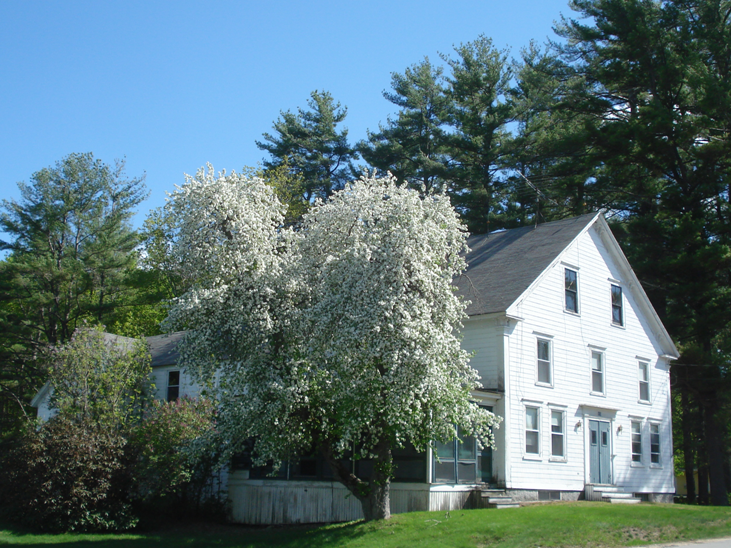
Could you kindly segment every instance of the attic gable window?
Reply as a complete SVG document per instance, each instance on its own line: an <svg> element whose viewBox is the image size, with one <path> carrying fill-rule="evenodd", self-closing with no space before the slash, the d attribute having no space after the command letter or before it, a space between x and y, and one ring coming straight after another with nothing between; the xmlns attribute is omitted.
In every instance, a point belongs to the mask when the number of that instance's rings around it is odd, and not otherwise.
<svg viewBox="0 0 731 548"><path fill-rule="evenodd" d="M622 289L620 286L612 284L611 287L612 322L615 325L620 326L624 326L623 315L623 308Z"/></svg>
<svg viewBox="0 0 731 548"><path fill-rule="evenodd" d="M565 268L565 310L574 313L578 313L578 295L577 272L568 268Z"/></svg>

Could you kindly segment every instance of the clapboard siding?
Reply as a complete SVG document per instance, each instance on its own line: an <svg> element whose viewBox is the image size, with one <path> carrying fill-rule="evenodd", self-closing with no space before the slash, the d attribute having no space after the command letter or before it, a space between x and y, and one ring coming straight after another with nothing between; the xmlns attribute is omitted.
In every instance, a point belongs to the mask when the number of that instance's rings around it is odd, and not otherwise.
<svg viewBox="0 0 731 548"><path fill-rule="evenodd" d="M177 366L173 365L163 366L154 367L151 374L151 381L154 383L155 391L154 395L155 399L163 400L167 400L168 374L171 371L181 371L180 380L179 397L187 396L188 397L195 397L199 395L201 391L199 386L192 381L191 377Z"/></svg>
<svg viewBox="0 0 731 548"><path fill-rule="evenodd" d="M480 374L480 381L484 388L499 390L503 390L502 367L502 347L503 329L498 327L495 319L485 318L471 319L464 322L464 327L462 331L462 348L472 354L470 365Z"/></svg>
<svg viewBox="0 0 731 548"><path fill-rule="evenodd" d="M598 418L611 420L614 483L636 492L674 492L668 367L659 342L649 327L620 268L606 248L596 228L592 227L589 231L579 236L549 268L540 280L509 312L521 318L510 335L510 393L505 396L512 420L506 427L508 436L518 442L511 444L510 475L506 480L507 488L581 490L588 479L588 463L585 455L588 449L588 413ZM643 420L643 455L648 464L650 447L649 420L659 421L661 436L661 467L631 467L631 415ZM565 410L566 462L550 461L550 409ZM538 336L552 340L553 387L536 385L537 341ZM525 454L525 405L540 408L540 453L536 458ZM579 314L564 312L564 270L567 266L578 272L579 298ZM603 351L605 368L605 396L591 393L591 350ZM638 356L650 362L651 404L638 402ZM611 321L611 283L618 283L623 289L624 327L614 326Z"/></svg>

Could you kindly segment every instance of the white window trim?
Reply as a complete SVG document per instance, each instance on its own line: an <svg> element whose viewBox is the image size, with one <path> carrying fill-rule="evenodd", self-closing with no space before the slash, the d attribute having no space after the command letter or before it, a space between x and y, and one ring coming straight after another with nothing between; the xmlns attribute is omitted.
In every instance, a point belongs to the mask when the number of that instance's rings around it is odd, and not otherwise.
<svg viewBox="0 0 731 548"><path fill-rule="evenodd" d="M542 460L541 455L542 448L541 437L541 422L542 418L541 407L533 405L525 405L523 416L523 429L524 433L523 440L523 458L526 460ZM538 453L529 453L527 450L527 432L537 432ZM536 424L537 430L528 430L527 425L527 417L528 409L536 409Z"/></svg>
<svg viewBox="0 0 731 548"><path fill-rule="evenodd" d="M610 283L610 324L616 328L625 329L626 323L625 312L624 293L624 289L620 283ZM616 323L613 318L613 308L614 306L612 298L612 290L613 286L619 288L620 292L620 323Z"/></svg>
<svg viewBox="0 0 731 548"><path fill-rule="evenodd" d="M644 422L642 419L635 417L630 417L630 467L643 468L645 467L645 457L643 437ZM634 423L639 424L640 446L640 460L638 461L633 460L634 453L633 448L633 437L634 433L632 427Z"/></svg>
<svg viewBox="0 0 731 548"><path fill-rule="evenodd" d="M579 272L578 268L566 265L565 263L561 263L564 267L564 276L562 277L563 295L563 311L568 314L577 316L581 316L580 295L580 289ZM576 295L575 299L576 303L576 311L568 309L566 305L566 270L569 270L575 273L576 277Z"/></svg>
<svg viewBox="0 0 731 548"><path fill-rule="evenodd" d="M551 441L550 450L550 455L549 462L568 462L567 453L567 417L566 406L558 406L556 407L549 407L549 421ZM553 412L561 413L562 429L563 456L557 456L553 455L553 434L551 420Z"/></svg>
<svg viewBox="0 0 731 548"><path fill-rule="evenodd" d="M540 336L536 338L536 355L535 384L538 386L553 388L554 384L553 349L553 340ZM538 346L542 341L548 344L548 360L549 382L547 383L539 380L539 363Z"/></svg>
<svg viewBox="0 0 731 548"><path fill-rule="evenodd" d="M606 397L607 393L606 386L606 377L607 373L606 358L606 353L597 347L590 346L591 353L590 360L590 394L597 396ZM601 356L601 368L602 390L599 392L594 390L594 377L593 358L595 353Z"/></svg>
<svg viewBox="0 0 731 548"><path fill-rule="evenodd" d="M646 405L651 404L652 397L651 384L651 373L650 360L639 359L637 360L638 368L637 366L638 380L638 403L644 404ZM646 364L647 380L643 382L640 377L640 364L642 363ZM646 381L647 385L647 391L648 397L646 400L642 399L641 394L641 383Z"/></svg>
<svg viewBox="0 0 731 548"><path fill-rule="evenodd" d="M648 422L649 428L648 443L649 441L648 463L651 468L659 469L663 468L662 447L662 435L661 428L662 424L658 421L650 420ZM657 427L658 433L658 463L652 463L652 430L653 426Z"/></svg>

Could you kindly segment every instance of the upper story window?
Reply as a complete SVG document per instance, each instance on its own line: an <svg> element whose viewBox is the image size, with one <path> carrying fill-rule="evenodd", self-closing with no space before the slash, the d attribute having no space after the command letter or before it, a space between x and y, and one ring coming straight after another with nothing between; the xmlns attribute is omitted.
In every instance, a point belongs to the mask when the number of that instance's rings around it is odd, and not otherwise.
<svg viewBox="0 0 731 548"><path fill-rule="evenodd" d="M551 348L551 343L549 340L539 339L537 341L537 371L536 375L537 383L549 385L552 385Z"/></svg>
<svg viewBox="0 0 731 548"><path fill-rule="evenodd" d="M525 452L529 454L539 455L539 439L540 435L539 420L539 409L535 407L526 407L526 417L525 440Z"/></svg>
<svg viewBox="0 0 731 548"><path fill-rule="evenodd" d="M638 372L639 394L639 400L641 401L650 402L649 372L649 362L639 361L638 364Z"/></svg>
<svg viewBox="0 0 731 548"><path fill-rule="evenodd" d="M168 371L167 394L167 401L173 401L177 400L179 396L180 382L180 371Z"/></svg>
<svg viewBox="0 0 731 548"><path fill-rule="evenodd" d="M602 353L597 351L592 351L591 364L592 362L592 379L591 377L592 387L591 391L594 393L604 394L605 392L604 357Z"/></svg>
<svg viewBox="0 0 731 548"><path fill-rule="evenodd" d="M631 450L632 456L631 458L633 463L642 463L642 425L640 421L631 421Z"/></svg>
<svg viewBox="0 0 731 548"><path fill-rule="evenodd" d="M578 313L578 293L577 272L568 268L565 268L565 310L575 313Z"/></svg>
<svg viewBox="0 0 731 548"><path fill-rule="evenodd" d="M622 326L624 325L623 312L623 306L622 289L619 285L611 284L612 323L615 325Z"/></svg>

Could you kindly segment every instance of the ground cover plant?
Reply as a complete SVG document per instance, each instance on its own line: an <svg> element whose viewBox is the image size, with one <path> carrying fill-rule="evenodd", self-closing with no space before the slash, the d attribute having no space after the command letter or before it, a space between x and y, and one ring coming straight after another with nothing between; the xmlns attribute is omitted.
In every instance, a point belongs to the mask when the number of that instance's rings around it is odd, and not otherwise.
<svg viewBox="0 0 731 548"><path fill-rule="evenodd" d="M388 548L415 546L422 548L443 547L497 548L538 547L599 547L638 546L646 544L731 536L731 511L727 508L678 505L647 505L619 506L600 503L580 502L543 504L508 510L468 510L445 512L419 512L395 515L389 520L317 526L268 527L262 528L205 524L172 524L160 529L121 535L99 535L81 534L41 535L19 529L0 526L0 545L30 545L61 544L65 547L106 548L160 548L184 545L189 548L212 546L223 548L254 548L267 546L299 548L314 546L329 548L342 547L365 548L371 547Z"/></svg>

